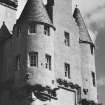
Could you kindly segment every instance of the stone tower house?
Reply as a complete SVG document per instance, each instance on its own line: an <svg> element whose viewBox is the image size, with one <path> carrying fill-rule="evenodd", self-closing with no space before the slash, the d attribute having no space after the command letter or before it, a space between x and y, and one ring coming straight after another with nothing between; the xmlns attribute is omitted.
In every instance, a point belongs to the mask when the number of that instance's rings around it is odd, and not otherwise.
<svg viewBox="0 0 105 105"><path fill-rule="evenodd" d="M96 76L95 67L95 57L94 59L95 51L95 46L91 39L80 12L79 8L75 8L73 16L72 15L72 0L65 1L63 0L47 0L47 5L41 0L27 0L23 10L19 18L16 21L16 12L17 2L12 0L7 1L3 2L2 0L0 2L0 8L5 8L4 12L0 11L2 14L2 19L0 22L1 26L0 31L0 94L0 105L62 105L98 105L97 96Z"/></svg>

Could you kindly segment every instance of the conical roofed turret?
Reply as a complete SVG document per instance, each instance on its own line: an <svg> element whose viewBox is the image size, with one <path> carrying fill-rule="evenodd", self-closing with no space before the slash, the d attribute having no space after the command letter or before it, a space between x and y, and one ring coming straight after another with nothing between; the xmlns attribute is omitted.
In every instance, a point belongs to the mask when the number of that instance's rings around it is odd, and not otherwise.
<svg viewBox="0 0 105 105"><path fill-rule="evenodd" d="M93 43L87 29L85 23L81 14L79 8L76 7L74 11L73 17L74 17L77 24L79 28L80 34L80 40L85 41L92 43ZM82 33L84 34L81 34Z"/></svg>
<svg viewBox="0 0 105 105"><path fill-rule="evenodd" d="M22 68L22 66L19 68L20 70L24 68L24 73L21 74L23 75L19 75L22 73L19 71L17 72L20 73L20 74L16 74L15 79L15 85L14 87L20 86L21 87L25 86L28 90L29 87L31 92L33 89L38 92L38 95L40 92L40 96L36 96L38 99L43 100L47 100L53 98L53 99L57 97L51 94L54 93L58 87L56 81L56 79L54 69L54 28L49 17L46 9L42 1L43 0L28 0L19 19L18 19L17 23L14 27L14 30L18 31L16 33L20 38L16 39L20 41L18 47L19 45L19 51L21 52L19 55L23 56L22 60L26 62ZM32 60L34 61L32 65ZM48 36L49 38L46 37ZM15 28L16 26L16 30ZM23 78L25 79L22 79Z"/></svg>
<svg viewBox="0 0 105 105"><path fill-rule="evenodd" d="M52 26L51 20L50 19L45 8L43 2L42 4L42 0L28 0L24 8L22 13L21 14L20 19L19 17L18 22L38 22L44 24L44 23Z"/></svg>

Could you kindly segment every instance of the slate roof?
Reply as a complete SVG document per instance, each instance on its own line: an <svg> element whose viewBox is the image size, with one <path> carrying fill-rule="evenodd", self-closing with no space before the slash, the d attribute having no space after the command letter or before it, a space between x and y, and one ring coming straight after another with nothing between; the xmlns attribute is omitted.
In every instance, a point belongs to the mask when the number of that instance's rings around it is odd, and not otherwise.
<svg viewBox="0 0 105 105"><path fill-rule="evenodd" d="M47 13L47 9L46 11L44 4L43 5L42 0L28 0L20 16L20 17L17 22L26 22L24 21L29 22L36 22L45 23L51 25L52 25L52 23Z"/></svg>
<svg viewBox="0 0 105 105"><path fill-rule="evenodd" d="M85 41L92 43L93 43L90 36L85 24L85 23L82 16L80 11L79 8L76 7L74 11L73 17L74 17L77 24L79 28L80 34L80 40ZM81 34L82 31L83 34Z"/></svg>

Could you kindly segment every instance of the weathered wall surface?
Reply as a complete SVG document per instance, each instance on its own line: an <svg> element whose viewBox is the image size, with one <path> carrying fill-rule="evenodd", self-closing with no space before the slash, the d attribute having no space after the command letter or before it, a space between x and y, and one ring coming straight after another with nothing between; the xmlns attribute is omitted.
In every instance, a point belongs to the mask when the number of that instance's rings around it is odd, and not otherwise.
<svg viewBox="0 0 105 105"><path fill-rule="evenodd" d="M79 84L77 85L82 86L81 71L81 61L80 56L79 39L79 31L77 26L72 16L72 0L67 1L61 0L55 0L54 9L54 25L56 28L54 39L54 49L55 63L54 61L55 68L56 78L60 78L69 82L73 82L75 84ZM71 101L66 98L72 99L71 104L74 104L73 101L76 98L77 98L77 93L75 98L75 96L67 94L70 92L65 93L67 92L60 91L59 93L58 91L58 97L59 95L59 94L63 94L64 96L63 98L61 97L60 96L58 100L66 101L67 102L62 104L66 105L64 104L69 104L70 102ZM64 63L66 63L70 64L70 79L68 79L65 75ZM68 32L70 36L69 42L70 40L70 46L65 46L65 42L64 41L65 39L64 32ZM79 103L75 101L77 105ZM71 90L70 93L71 94L72 94ZM75 88L74 91L76 92Z"/></svg>
<svg viewBox="0 0 105 105"><path fill-rule="evenodd" d="M80 56L79 42L79 38L78 27L77 28L76 24L73 19L72 14L71 7L72 9L72 2L71 0L67 1L55 0L54 9L54 24L56 28L54 39L55 38L54 42L55 41L54 45L55 53L55 69L57 78L63 77L62 78L64 79L65 78L64 75L64 63L67 62L70 64L70 73L71 77L69 81L74 81L72 82L77 83L81 85L81 68L80 61L81 63ZM65 38L64 33L65 31L69 33L70 35L70 46L65 46L64 40Z"/></svg>

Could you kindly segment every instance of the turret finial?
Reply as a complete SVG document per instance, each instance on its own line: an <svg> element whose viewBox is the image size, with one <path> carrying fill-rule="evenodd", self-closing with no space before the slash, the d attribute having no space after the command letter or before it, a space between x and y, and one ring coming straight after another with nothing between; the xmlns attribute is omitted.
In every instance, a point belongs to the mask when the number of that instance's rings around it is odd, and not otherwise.
<svg viewBox="0 0 105 105"><path fill-rule="evenodd" d="M5 21L3 21L3 26L5 23Z"/></svg>
<svg viewBox="0 0 105 105"><path fill-rule="evenodd" d="M78 6L78 4L76 4L76 9Z"/></svg>

